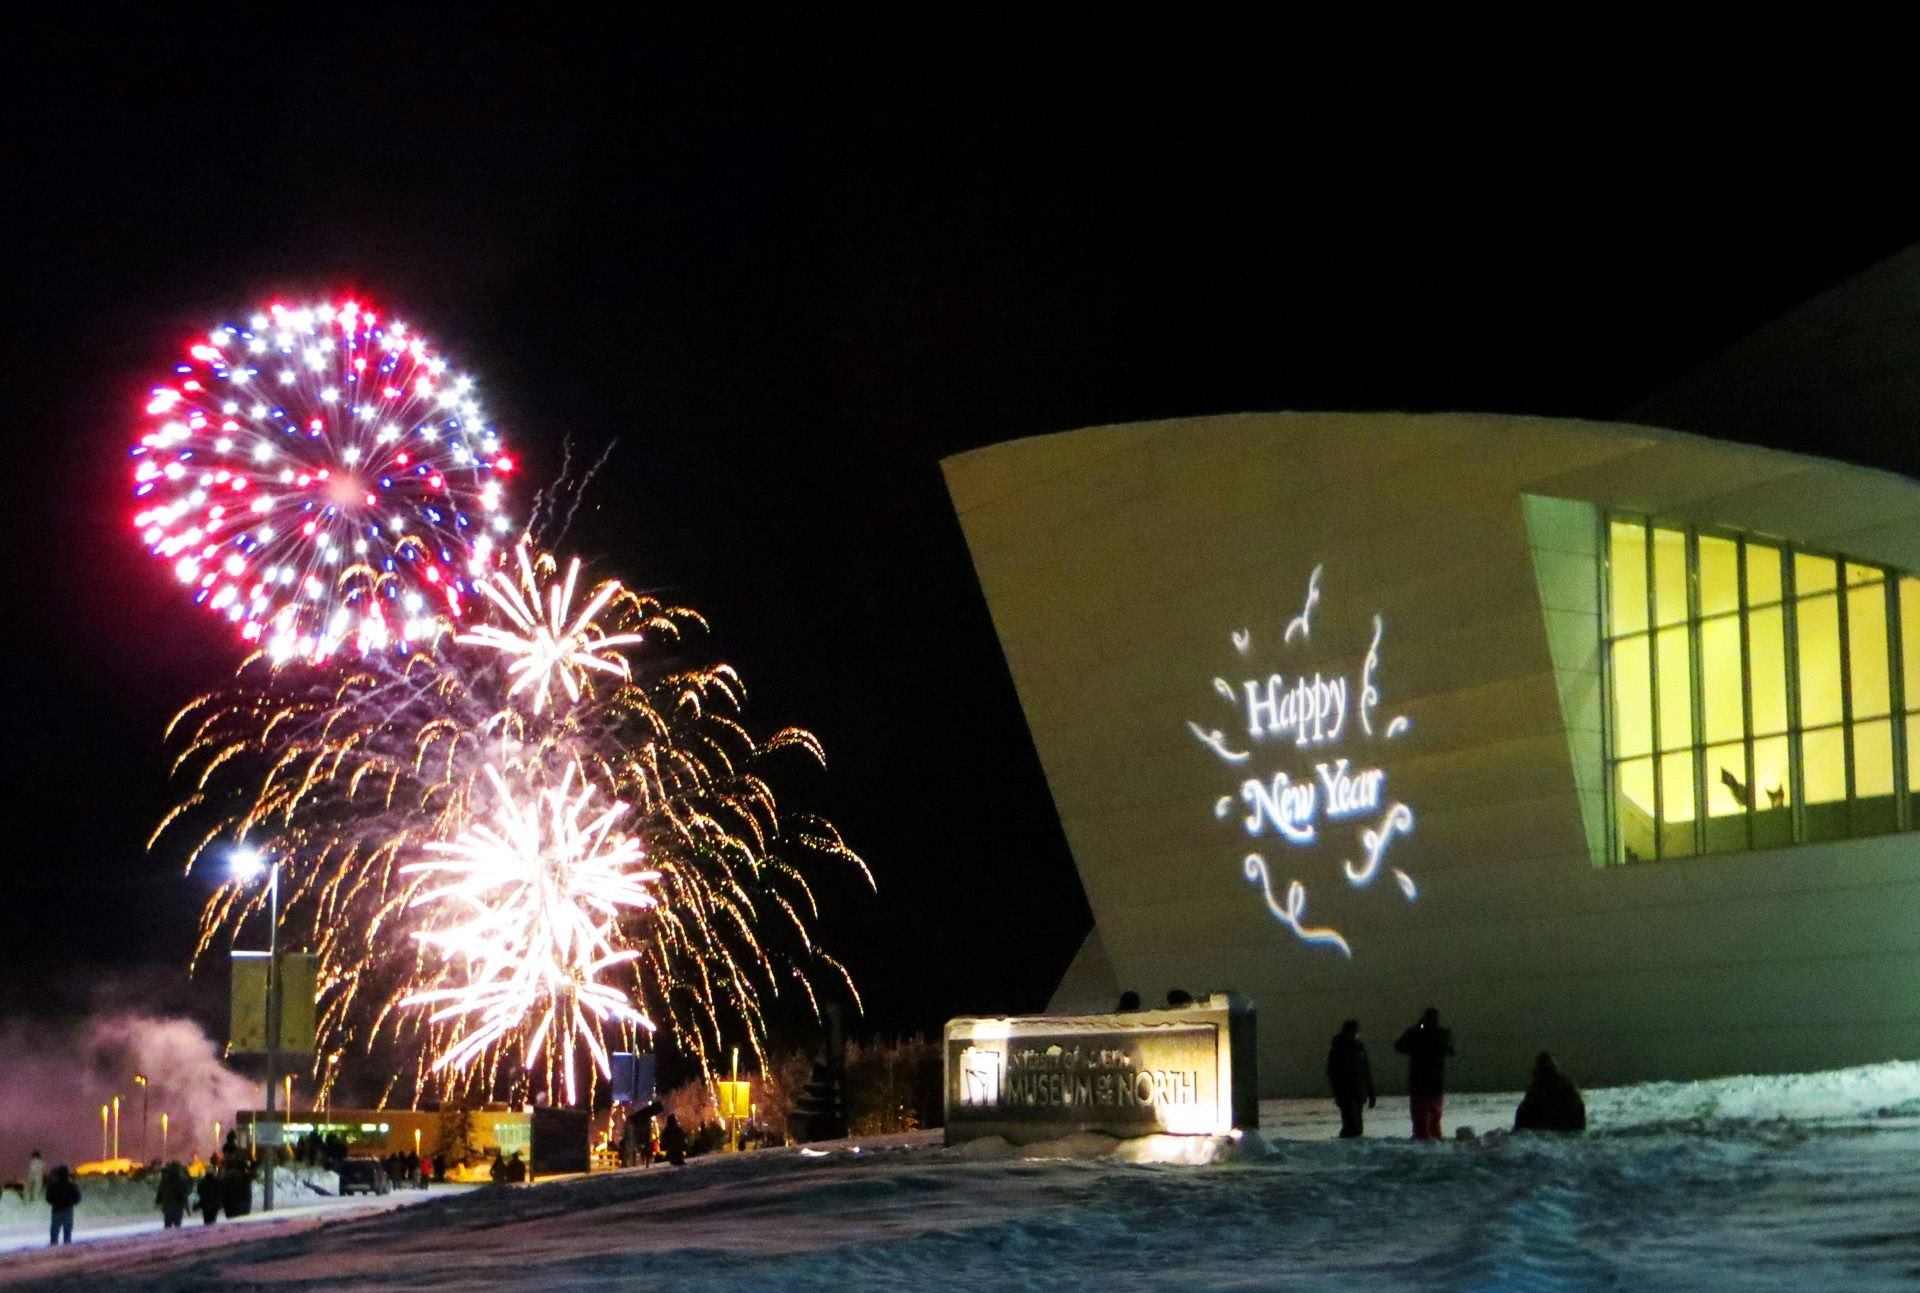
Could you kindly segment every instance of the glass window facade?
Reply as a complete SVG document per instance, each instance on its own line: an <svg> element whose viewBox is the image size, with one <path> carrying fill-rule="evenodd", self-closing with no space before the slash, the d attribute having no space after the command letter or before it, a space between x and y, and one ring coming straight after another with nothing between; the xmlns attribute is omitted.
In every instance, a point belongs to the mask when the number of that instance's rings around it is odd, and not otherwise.
<svg viewBox="0 0 1920 1293"><path fill-rule="evenodd" d="M1604 614L1611 855L1621 863L1888 833L1916 827L1912 802L1920 792L1920 580L1896 571L1775 542L1618 515L1607 518Z"/></svg>

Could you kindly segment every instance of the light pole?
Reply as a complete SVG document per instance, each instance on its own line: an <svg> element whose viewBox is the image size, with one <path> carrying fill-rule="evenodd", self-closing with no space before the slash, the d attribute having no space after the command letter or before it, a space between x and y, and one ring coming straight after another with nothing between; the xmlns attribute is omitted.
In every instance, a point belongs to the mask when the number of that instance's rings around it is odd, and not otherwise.
<svg viewBox="0 0 1920 1293"><path fill-rule="evenodd" d="M142 1116L139 1136L143 1162L151 1161L150 1144L148 1139L149 1097L149 1080L142 1074L135 1073L133 1081L140 1089L142 1100Z"/></svg>
<svg viewBox="0 0 1920 1293"><path fill-rule="evenodd" d="M120 1157L120 1109L122 1097L116 1093L112 1099L112 1152L110 1157L116 1160Z"/></svg>
<svg viewBox="0 0 1920 1293"><path fill-rule="evenodd" d="M110 1125L109 1127L110 1109L109 1104L103 1103L100 1110L102 1127L102 1160L111 1158Z"/></svg>
<svg viewBox="0 0 1920 1293"><path fill-rule="evenodd" d="M166 1159L168 1152L170 1123L169 1114L163 1110L160 1120L162 1135L162 1159Z"/></svg>
<svg viewBox="0 0 1920 1293"><path fill-rule="evenodd" d="M280 866L278 861L268 863L256 850L243 846L234 851L230 859L231 872L236 880L243 881L257 877L264 870L269 876L269 943L266 976L267 1042L266 1077L266 1114L275 1114L276 1093L275 1089L279 1057L280 1031L280 988L277 970L278 880ZM274 1204L274 1182L278 1153L277 1139L270 1147L263 1196L263 1212L272 1212Z"/></svg>

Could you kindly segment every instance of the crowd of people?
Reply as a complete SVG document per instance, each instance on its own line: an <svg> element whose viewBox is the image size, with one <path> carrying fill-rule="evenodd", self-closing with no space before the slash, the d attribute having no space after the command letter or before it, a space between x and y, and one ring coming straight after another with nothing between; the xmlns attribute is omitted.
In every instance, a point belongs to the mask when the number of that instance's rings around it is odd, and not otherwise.
<svg viewBox="0 0 1920 1293"><path fill-rule="evenodd" d="M150 1165L149 1175L156 1183L155 1207L161 1212L163 1228L180 1228L189 1210L199 1212L204 1225L212 1225L223 1213L230 1218L247 1214L251 1209L255 1159L230 1132L221 1152L203 1164L196 1155L190 1164L176 1159ZM49 1208L49 1244L72 1243L76 1211L84 1198L76 1172L65 1163L48 1168L40 1149L31 1151L23 1183L23 1197L27 1202L44 1201Z"/></svg>
<svg viewBox="0 0 1920 1293"><path fill-rule="evenodd" d="M1407 1088L1413 1139L1423 1141L1441 1140L1447 1061L1455 1052L1451 1030L1441 1025L1438 1008L1429 1007L1396 1041L1394 1051L1408 1058ZM1515 1114L1514 1131L1573 1133L1585 1131L1587 1123L1584 1100L1576 1084L1558 1066L1550 1053L1542 1050L1536 1058L1528 1087ZM1356 1138L1364 1135L1364 1110L1377 1106L1377 1093L1364 1043L1359 1038L1360 1021L1348 1019L1331 1041L1325 1069L1341 1119L1341 1138Z"/></svg>

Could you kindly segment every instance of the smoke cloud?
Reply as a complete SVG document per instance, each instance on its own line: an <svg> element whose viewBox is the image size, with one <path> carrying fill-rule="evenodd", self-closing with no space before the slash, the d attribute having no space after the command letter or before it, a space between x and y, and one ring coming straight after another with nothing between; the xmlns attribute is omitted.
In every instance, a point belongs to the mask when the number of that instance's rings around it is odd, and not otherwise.
<svg viewBox="0 0 1920 1293"><path fill-rule="evenodd" d="M133 1079L136 1072L148 1076L146 1147L150 1158L161 1155L160 1115L167 1112L171 1122L169 1156L207 1155L213 1148L213 1122L231 1126L236 1110L254 1107L261 1099L260 1088L221 1063L219 1048L197 1022L182 1018L159 1018L131 1011L107 1013L65 1025L0 1021L0 1180L20 1179L30 1150L40 1148L49 1164L82 1162L102 1156L101 1105L121 1095L121 1154L137 1160L142 1156L142 1099Z"/></svg>

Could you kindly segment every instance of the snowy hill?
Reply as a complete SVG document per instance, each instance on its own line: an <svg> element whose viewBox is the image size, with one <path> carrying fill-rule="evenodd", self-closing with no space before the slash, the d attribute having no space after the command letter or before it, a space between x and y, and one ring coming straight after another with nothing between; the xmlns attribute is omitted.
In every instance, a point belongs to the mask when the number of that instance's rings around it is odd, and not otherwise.
<svg viewBox="0 0 1920 1293"><path fill-rule="evenodd" d="M934 1134L697 1160L684 1170L651 1168L512 1189L484 1189L381 1214L329 1221L322 1216L85 1244L0 1258L0 1281L27 1287L420 1289L793 1288L1207 1287L1486 1289L1908 1287L1920 1263L1920 1065L1900 1063L1826 1074L1642 1086L1589 1092L1594 1133L1575 1139L1515 1137L1491 1130L1509 1121L1515 1096L1464 1096L1451 1100L1447 1124L1479 1127L1479 1138L1432 1146L1404 1142L1405 1110L1386 1100L1370 1115L1368 1140L1338 1143L1330 1107L1294 1100L1263 1105L1264 1134L1211 1147L1208 1164L1127 1161L1166 1155L1170 1145L1114 1147L1091 1137L1016 1152L995 1144L943 1149Z"/></svg>

